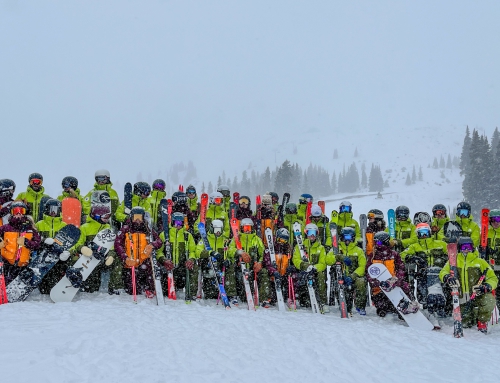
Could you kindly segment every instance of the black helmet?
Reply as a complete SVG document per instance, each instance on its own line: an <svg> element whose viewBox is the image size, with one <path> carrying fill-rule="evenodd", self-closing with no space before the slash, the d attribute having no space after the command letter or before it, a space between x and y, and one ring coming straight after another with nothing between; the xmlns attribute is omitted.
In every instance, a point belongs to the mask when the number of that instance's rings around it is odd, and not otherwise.
<svg viewBox="0 0 500 383"><path fill-rule="evenodd" d="M405 220L409 218L410 212L409 208L407 206L401 205L396 208L395 213L397 219Z"/></svg>
<svg viewBox="0 0 500 383"><path fill-rule="evenodd" d="M145 182L138 182L134 184L133 193L138 196L147 195L149 195L151 191L151 188L149 184Z"/></svg>
<svg viewBox="0 0 500 383"><path fill-rule="evenodd" d="M306 204L310 202L313 202L313 196L310 194L304 193L306 194L302 194L299 198L299 204Z"/></svg>
<svg viewBox="0 0 500 383"><path fill-rule="evenodd" d="M242 204L241 203L246 201L248 205L248 208L252 207L251 206L251 200L248 196L244 195L245 196L240 196L239 199L238 204Z"/></svg>
<svg viewBox="0 0 500 383"><path fill-rule="evenodd" d="M378 231L374 236L374 240L376 244L380 241L382 244L388 246L390 242L390 237L388 233L383 231Z"/></svg>
<svg viewBox="0 0 500 383"><path fill-rule="evenodd" d="M340 240L344 242L347 240L351 241L352 242L354 241L356 237L356 233L354 228L350 227L345 227L341 230L340 235Z"/></svg>
<svg viewBox="0 0 500 383"><path fill-rule="evenodd" d="M140 207L141 206L137 206L133 208L132 207L130 214L130 216L133 220L133 216L136 215L141 215L143 220L144 220L145 216L145 212L144 208Z"/></svg>
<svg viewBox="0 0 500 383"><path fill-rule="evenodd" d="M186 189L186 194L196 194L196 188L192 185L190 184Z"/></svg>
<svg viewBox="0 0 500 383"><path fill-rule="evenodd" d="M31 173L28 178L28 182L31 182L32 179L40 179L38 180L43 181L43 176L39 173L38 173L34 172L36 173Z"/></svg>
<svg viewBox="0 0 500 383"><path fill-rule="evenodd" d="M288 203L285 208L286 215L287 214L297 214L297 205L294 203Z"/></svg>
<svg viewBox="0 0 500 383"><path fill-rule="evenodd" d="M65 189L72 188L70 189L76 190L78 187L78 181L75 177L71 176L67 176L63 178L62 183L62 188Z"/></svg>
<svg viewBox="0 0 500 383"><path fill-rule="evenodd" d="M289 231L285 228L279 228L276 233L276 237L278 242L286 243L289 241L290 237Z"/></svg>
<svg viewBox="0 0 500 383"><path fill-rule="evenodd" d="M372 209L368 212L367 216L368 218L383 219L384 219L384 215L382 211L377 209Z"/></svg>
<svg viewBox="0 0 500 383"><path fill-rule="evenodd" d="M275 192L270 192L267 194L271 195L273 204L275 204L279 202L279 197L277 193Z"/></svg>
<svg viewBox="0 0 500 383"><path fill-rule="evenodd" d="M60 201L56 199L49 199L45 204L43 214L49 216L59 217L61 213L62 207L62 205ZM52 212L53 213L55 214L53 216Z"/></svg>
<svg viewBox="0 0 500 383"><path fill-rule="evenodd" d="M217 188L217 192L219 192L225 197L229 197L230 195L230 190L228 186L226 185L221 185Z"/></svg>
<svg viewBox="0 0 500 383"><path fill-rule="evenodd" d="M172 201L175 205L179 205L186 204L187 202L187 196L184 192L176 191L178 192L174 192L171 199L172 199Z"/></svg>
<svg viewBox="0 0 500 383"><path fill-rule="evenodd" d="M432 211L434 217L436 215L436 211L444 211L445 215L446 218L447 216L447 211L446 207L442 204L437 204L433 206Z"/></svg>
<svg viewBox="0 0 500 383"><path fill-rule="evenodd" d="M459 237L457 243L457 247L458 251L461 251L462 249L462 245L466 244L470 244L474 249L474 245L472 239L469 237Z"/></svg>
<svg viewBox="0 0 500 383"><path fill-rule="evenodd" d="M153 190L157 190L164 191L166 187L166 184L164 180L160 179L155 179L152 184L152 188Z"/></svg>
<svg viewBox="0 0 500 383"><path fill-rule="evenodd" d="M14 194L16 186L16 185L13 180L7 179L4 179L0 180L0 197L8 197L12 198Z"/></svg>
<svg viewBox="0 0 500 383"><path fill-rule="evenodd" d="M22 212L22 213L24 216L27 212L27 207L25 203L22 201L18 200L16 201L15 201L9 206L11 214L11 215L15 215L13 213L14 209L18 208L23 209Z"/></svg>
<svg viewBox="0 0 500 383"><path fill-rule="evenodd" d="M460 202L457 206L456 212L457 211L456 215L460 217L463 216L469 218L471 213L471 206L469 203L465 202Z"/></svg>

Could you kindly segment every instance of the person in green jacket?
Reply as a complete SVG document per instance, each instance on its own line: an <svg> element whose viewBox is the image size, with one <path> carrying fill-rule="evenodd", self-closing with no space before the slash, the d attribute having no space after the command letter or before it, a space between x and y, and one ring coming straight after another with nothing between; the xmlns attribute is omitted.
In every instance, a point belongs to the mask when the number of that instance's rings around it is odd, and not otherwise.
<svg viewBox="0 0 500 383"><path fill-rule="evenodd" d="M138 182L133 185L132 208L137 207L141 207L153 217L153 214L151 209L151 205L148 200L148 197L151 191L151 188L149 184L145 182ZM124 200L116 210L115 217L118 222L124 223L127 218L128 218L130 213L129 209L125 207L125 202Z"/></svg>
<svg viewBox="0 0 500 383"><path fill-rule="evenodd" d="M430 226L426 223L419 223L416 228L417 242L412 244L404 251L400 255L406 265L409 282L415 287L416 283L417 291L416 296L420 302L426 302L429 315L429 319L435 326L439 327L439 318L443 318L447 315L445 311L446 305L446 295L450 298L449 291L444 292L439 279L439 274L442 269L448 260L447 245L444 241L434 239Z"/></svg>
<svg viewBox="0 0 500 383"><path fill-rule="evenodd" d="M191 211L195 213L196 213L196 218L199 214L200 204L199 205L198 198L196 189L193 185L189 185L186 190L186 194L188 198L188 205Z"/></svg>
<svg viewBox="0 0 500 383"><path fill-rule="evenodd" d="M49 199L44 206L43 219L37 222L35 226L42 238L43 243L42 247L51 246L54 242L54 237L66 224L61 217L61 201L54 199ZM68 259L70 255L70 251L64 251L59 260L45 276L42 280L39 286L39 289L42 294L50 294L51 289L55 286L64 275L68 265Z"/></svg>
<svg viewBox="0 0 500 383"><path fill-rule="evenodd" d="M81 217L80 223L84 223L86 214L84 214L83 209L83 196L81 196L80 191L78 187L78 180L74 177L68 176L63 178L61 185L63 190L62 189L62 194L57 197L58 200L62 202L66 198L74 198L79 200L82 206Z"/></svg>
<svg viewBox="0 0 500 383"><path fill-rule="evenodd" d="M231 193L229 187L226 185L221 185L217 187L217 192L221 193L223 196L223 205L222 203L223 209L227 212L229 212L230 208L231 197Z"/></svg>
<svg viewBox="0 0 500 383"><path fill-rule="evenodd" d="M344 286L347 287L347 306L349 312L352 312L352 304L353 300L357 312L362 316L366 315L367 291L367 284L365 276L366 261L366 257L362 249L357 246L355 229L351 227L345 227L340 231L339 240L339 253L335 256L332 249L327 253L326 262L328 266L332 266L337 262L341 262L344 276Z"/></svg>
<svg viewBox="0 0 500 383"><path fill-rule="evenodd" d="M149 202L151 206L152 216L153 222L156 227L159 227L161 223L161 218L160 201L166 198L167 193L165 192L166 184L164 180L160 179L156 179L152 184L152 190L151 194L148 198L148 202Z"/></svg>
<svg viewBox="0 0 500 383"><path fill-rule="evenodd" d="M348 201L342 201L339 206L339 210L338 214L335 210L332 211L331 216L331 222L337 223L337 230L339 234L344 227L351 227L355 229L356 235L356 243L361 245L362 239L359 224L353 217L352 204Z"/></svg>
<svg viewBox="0 0 500 383"><path fill-rule="evenodd" d="M488 246L486 250L487 258L489 261L490 265L494 271L497 278L500 278L500 209L492 209L489 213L488 243ZM500 309L500 295L498 292L496 295L496 304Z"/></svg>
<svg viewBox="0 0 500 383"><path fill-rule="evenodd" d="M101 275L103 271L111 269L110 278L108 285L108 293L111 295L120 295L119 289L123 289L122 270L124 268L120 259L116 254L112 247L108 254L106 261L101 263L96 267L85 281L82 287L83 291L91 293L98 291L101 284ZM78 241L71 250L73 254L73 260L76 261L80 255L82 247L88 246L97 234L104 229L111 229L110 221L111 219L111 212L109 207L102 206L92 206L88 217L86 223L80 227L80 237Z"/></svg>
<svg viewBox="0 0 500 383"><path fill-rule="evenodd" d="M318 238L323 246L325 246L325 251L327 252L331 249L332 245L332 240L329 228L329 219L323 214L320 206L314 203L311 207L311 214L309 218L311 223L315 223L318 228L319 234Z"/></svg>
<svg viewBox="0 0 500 383"><path fill-rule="evenodd" d="M307 207L309 203L314 203L313 196L310 194L304 193L306 194L302 194L299 198L299 202L297 214L300 220L300 221L305 222L307 217L306 216Z"/></svg>
<svg viewBox="0 0 500 383"><path fill-rule="evenodd" d="M160 264L163 264L168 271L173 271L175 290L181 290L186 287L187 292L189 288L190 299L196 299L197 288L198 284L198 270L196 248L195 242L191 234L184 228L184 214L179 212L174 212L171 217L171 226L168 231L170 237L165 240L165 230L160 233L162 244L161 248L156 252L156 256ZM163 295L168 296L168 291L167 274L161 281L162 283ZM164 250L167 244L169 248L169 258ZM185 280L189 271L189 287L186 286L187 280Z"/></svg>
<svg viewBox="0 0 500 383"><path fill-rule="evenodd" d="M480 229L478 224L474 222L471 213L471 205L466 202L461 202L457 205L456 214L456 220L460 225L462 229L462 236L470 237L473 241L474 247L478 247L480 243Z"/></svg>
<svg viewBox="0 0 500 383"><path fill-rule="evenodd" d="M485 334L487 333L487 326L493 310L495 306L495 299L492 293L497 287L498 279L494 272L486 261L480 258L478 252L474 248L473 240L469 237L459 237L457 245L457 273L453 277L450 273L450 265L448 261L439 274L439 276L442 282L447 284L451 288L458 288L460 295L460 306L463 327L470 328L476 323L478 330ZM484 280L480 280L484 275Z"/></svg>
<svg viewBox="0 0 500 383"><path fill-rule="evenodd" d="M390 240L390 244L393 249L400 253L406 249L412 244L417 242L417 236L415 228L410 218L410 211L408 207L402 205L397 207L395 211L396 218L396 222L395 229L396 234L395 238ZM386 228L385 232L388 232L388 228Z"/></svg>
<svg viewBox="0 0 500 383"><path fill-rule="evenodd" d="M285 207L285 212L282 227L287 229L290 234L289 244L291 248L294 248L296 244L296 239L294 234L293 226L295 222L299 222L301 225L301 232L304 225L304 221L299 218L297 212L298 212L296 203L288 203Z"/></svg>
<svg viewBox="0 0 500 383"><path fill-rule="evenodd" d="M447 215L447 211L446 207L442 204L437 204L433 206L432 211L433 215L431 225L432 234L434 239L438 240L442 240L444 236L443 231L444 224L450 220Z"/></svg>
<svg viewBox="0 0 500 383"><path fill-rule="evenodd" d="M33 173L29 175L28 180L29 184L27 188L26 192L22 192L17 195L16 200L20 200L24 202L28 209L27 215L31 215L35 221L36 221L39 216L39 212L40 204L42 197L46 196L48 197L43 186L43 176L39 173Z"/></svg>
<svg viewBox="0 0 500 383"><path fill-rule="evenodd" d="M219 192L214 192L210 194L209 203L206 214L206 220L205 225L207 228L211 221L217 219L222 221L224 226L223 234L225 238L230 238L230 226L229 222L228 213L224 210L223 203L223 195ZM198 225L200 221L200 217L199 216L194 225L194 229L195 235L199 236Z"/></svg>
<svg viewBox="0 0 500 383"><path fill-rule="evenodd" d="M112 188L112 183L110 179L110 172L104 169L95 171L95 181L94 188L87 193L83 198L82 209L84 214L87 215L90 213L91 205L91 197L93 192L99 190L105 190L109 193L111 201L111 211L113 218L117 209L120 204L118 193Z"/></svg>
<svg viewBox="0 0 500 383"><path fill-rule="evenodd" d="M320 299L325 305L327 296L325 271L327 266L326 261L326 253L324 248L318 239L319 230L315 224L310 223L306 225L304 230L306 237L303 242L304 249L306 256L302 258L299 245L295 245L292 261L295 267L300 270L298 287L296 293L302 306L310 304L307 283L309 273L313 273Z"/></svg>
<svg viewBox="0 0 500 383"><path fill-rule="evenodd" d="M218 219L213 219L206 225L207 233L207 237L214 256L216 257L219 268L226 267L225 285L226 293L230 301L234 301L237 294L236 289L236 285L234 275L234 267L232 268L231 261L228 255L228 251L229 237L225 236L224 231L224 223ZM199 259L199 264L202 274L202 287L205 299L217 299L219 292L217 284L215 281L215 275L210 265L209 261L210 253L206 250L204 242L201 238L196 247L196 258ZM233 268L233 276L230 275Z"/></svg>

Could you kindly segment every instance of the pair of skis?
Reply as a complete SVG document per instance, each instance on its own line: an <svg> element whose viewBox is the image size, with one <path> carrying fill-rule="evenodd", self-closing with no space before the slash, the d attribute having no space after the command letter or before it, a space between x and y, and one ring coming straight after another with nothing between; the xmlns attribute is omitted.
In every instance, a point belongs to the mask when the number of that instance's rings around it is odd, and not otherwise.
<svg viewBox="0 0 500 383"><path fill-rule="evenodd" d="M338 261L330 268L330 290L329 305L334 307L336 298L338 301L341 318L348 318L348 313L346 293L346 288L344 284L344 277L343 273L342 262ZM330 232L332 239L332 248L333 252L336 257L339 255L338 242L338 231L336 222L331 222L329 226Z"/></svg>

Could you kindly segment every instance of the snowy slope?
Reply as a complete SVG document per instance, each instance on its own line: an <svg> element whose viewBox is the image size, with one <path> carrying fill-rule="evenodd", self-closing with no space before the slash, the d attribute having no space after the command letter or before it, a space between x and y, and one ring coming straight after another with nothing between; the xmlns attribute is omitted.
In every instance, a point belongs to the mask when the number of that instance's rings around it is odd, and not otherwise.
<svg viewBox="0 0 500 383"><path fill-rule="evenodd" d="M366 317L355 316L351 319L341 319L336 309L326 315L314 315L305 310L282 313L274 309L251 312L242 307L227 311L211 302L208 306L196 303L187 306L183 301L170 302L164 307L155 306L155 301L140 297L136 306L128 296L111 297L104 293L79 295L74 303L52 304L48 298L35 293L27 302L0 306L2 353L0 360L3 381L26 382L205 382L329 382L342 380L346 382L469 382L492 381L496 369L490 356L497 354L500 337L500 326L493 327L487 337L473 329L465 331L465 338L453 339L451 326L445 326L441 331L421 332L410 329L392 315L381 320L370 308Z"/></svg>

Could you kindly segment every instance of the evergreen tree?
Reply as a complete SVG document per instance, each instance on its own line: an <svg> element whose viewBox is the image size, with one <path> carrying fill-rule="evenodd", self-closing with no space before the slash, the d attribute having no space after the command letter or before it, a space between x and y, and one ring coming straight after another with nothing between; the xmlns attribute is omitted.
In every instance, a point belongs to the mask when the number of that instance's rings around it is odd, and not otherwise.
<svg viewBox="0 0 500 383"><path fill-rule="evenodd" d="M413 165L413 167L411 179L411 183L414 184L416 183L417 178L415 165Z"/></svg>
<svg viewBox="0 0 500 383"><path fill-rule="evenodd" d="M213 193L214 189L211 181L209 181L207 189L207 193L209 194Z"/></svg>
<svg viewBox="0 0 500 383"><path fill-rule="evenodd" d="M498 145L500 141L500 133L498 129L498 127L496 127L492 136L491 143L491 148L492 154L491 152L492 158L495 158Z"/></svg>
<svg viewBox="0 0 500 383"><path fill-rule="evenodd" d="M361 175L361 187L365 189L368 187L368 178L366 172L366 167L364 162L361 167L362 174Z"/></svg>
<svg viewBox="0 0 500 383"><path fill-rule="evenodd" d="M288 160L285 160L283 164L279 167L276 173L275 184L274 190L279 194L277 195L281 195L286 192L291 192L292 188L294 176L294 169Z"/></svg>
<svg viewBox="0 0 500 383"><path fill-rule="evenodd" d="M219 176L217 182L217 187L218 187L222 185L222 181L221 176Z"/></svg>
<svg viewBox="0 0 500 383"><path fill-rule="evenodd" d="M436 169L439 167L437 158L435 156L434 161L432 166L435 170Z"/></svg>
<svg viewBox="0 0 500 383"><path fill-rule="evenodd" d="M205 193L206 192L205 189L205 182L202 182L202 184L201 193Z"/></svg>
<svg viewBox="0 0 500 383"><path fill-rule="evenodd" d="M382 178L382 173L379 166L376 166L372 164L372 165L368 181L369 189L370 192L379 192L383 191L384 185L383 176Z"/></svg>
<svg viewBox="0 0 500 383"><path fill-rule="evenodd" d="M467 172L469 167L470 161L470 148L472 141L469 130L468 126L467 125L464 141L462 148L462 152L460 158L460 163L459 167L461 171L459 175L465 175Z"/></svg>
<svg viewBox="0 0 500 383"><path fill-rule="evenodd" d="M421 165L419 168L418 179L419 181L423 181L423 173Z"/></svg>
<svg viewBox="0 0 500 383"><path fill-rule="evenodd" d="M337 192L337 180L335 171L334 170L332 175L331 182L331 193L334 194Z"/></svg>
<svg viewBox="0 0 500 383"><path fill-rule="evenodd" d="M251 190L250 191L251 186L250 181L248 177L247 172L245 169L242 173L242 179L240 185L240 193L242 193L246 195L252 195Z"/></svg>
<svg viewBox="0 0 500 383"><path fill-rule="evenodd" d="M443 156L441 154L440 158L439 167L441 168L445 168L446 166L445 161Z"/></svg>
<svg viewBox="0 0 500 383"><path fill-rule="evenodd" d="M452 155L448 154L446 165L447 170L448 169L452 169L452 163L451 156Z"/></svg>
<svg viewBox="0 0 500 383"><path fill-rule="evenodd" d="M262 189L270 191L272 187L271 180L271 173L269 167L267 167L263 175L262 176Z"/></svg>
<svg viewBox="0 0 500 383"><path fill-rule="evenodd" d="M407 185L407 186L412 184L411 178L409 172L407 174L405 185Z"/></svg>
<svg viewBox="0 0 500 383"><path fill-rule="evenodd" d="M354 154L355 159L357 156L358 158L358 150L356 146Z"/></svg>

